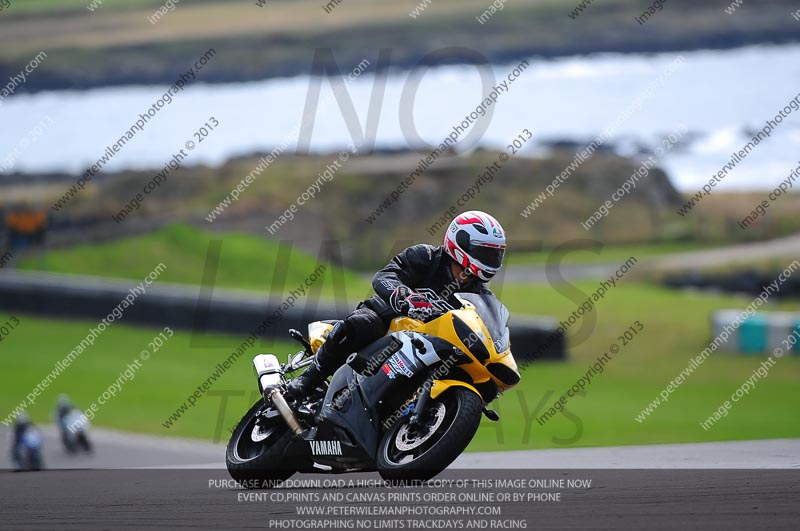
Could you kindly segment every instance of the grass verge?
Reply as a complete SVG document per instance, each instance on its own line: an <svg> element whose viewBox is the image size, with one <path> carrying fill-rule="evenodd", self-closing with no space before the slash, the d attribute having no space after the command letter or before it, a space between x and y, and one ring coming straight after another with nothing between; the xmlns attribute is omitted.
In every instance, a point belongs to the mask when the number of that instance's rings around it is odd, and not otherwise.
<svg viewBox="0 0 800 531"><path fill-rule="evenodd" d="M30 257L21 261L20 268L60 273L90 275L139 280L148 274L160 260L168 267L158 279L164 282L201 285L207 262L216 287L275 292L286 292L304 281L317 267L320 261L309 253L279 242L246 234L225 233L221 234L203 232L186 225L174 225L155 232L102 244L83 245L51 251L44 258ZM340 289L349 289L344 295L348 300L356 300L368 292L369 285L352 272L331 266L326 271L323 279L320 283L322 296L342 296ZM214 265L215 247L219 245L219 261Z"/></svg>

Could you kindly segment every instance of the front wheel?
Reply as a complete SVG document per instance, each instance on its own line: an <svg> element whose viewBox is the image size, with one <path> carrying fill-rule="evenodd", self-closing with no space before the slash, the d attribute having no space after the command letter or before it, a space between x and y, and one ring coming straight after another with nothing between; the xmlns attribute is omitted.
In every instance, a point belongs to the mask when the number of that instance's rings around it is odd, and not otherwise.
<svg viewBox="0 0 800 531"><path fill-rule="evenodd" d="M243 483L250 489L257 483L268 481L279 481L287 479L298 470L282 456L291 439L291 432L285 422L279 415L265 420L261 414L266 407L263 398L253 405L240 421L233 433L226 449L226 466L232 478Z"/></svg>
<svg viewBox="0 0 800 531"><path fill-rule="evenodd" d="M483 406L482 399L474 392L462 387L454 387L430 402L427 421L422 429L410 430L408 416L395 424L384 436L380 444L377 457L378 470L382 478L389 480L400 480L404 479L427 480L437 475L453 462L466 448L476 432L480 423Z"/></svg>

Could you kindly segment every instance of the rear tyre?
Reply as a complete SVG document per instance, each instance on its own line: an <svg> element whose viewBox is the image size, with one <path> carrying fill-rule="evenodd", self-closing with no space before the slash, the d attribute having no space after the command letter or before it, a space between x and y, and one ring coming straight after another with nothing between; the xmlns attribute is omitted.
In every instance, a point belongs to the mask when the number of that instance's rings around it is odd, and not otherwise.
<svg viewBox="0 0 800 531"><path fill-rule="evenodd" d="M430 414L424 430L417 432L409 430L409 418L407 417L398 422L384 435L379 446L377 458L378 471L385 480L427 480L437 475L453 462L466 448L476 432L480 423L483 406L482 399L474 392L462 387L454 387L430 402L429 409Z"/></svg>
<svg viewBox="0 0 800 531"><path fill-rule="evenodd" d="M233 433L226 449L226 466L232 478L243 483L246 488L267 488L271 482L278 482L289 478L297 471L296 467L282 455L291 440L291 432L283 419L279 416L266 420L261 419L259 414L265 407L263 397L251 407L238 424Z"/></svg>

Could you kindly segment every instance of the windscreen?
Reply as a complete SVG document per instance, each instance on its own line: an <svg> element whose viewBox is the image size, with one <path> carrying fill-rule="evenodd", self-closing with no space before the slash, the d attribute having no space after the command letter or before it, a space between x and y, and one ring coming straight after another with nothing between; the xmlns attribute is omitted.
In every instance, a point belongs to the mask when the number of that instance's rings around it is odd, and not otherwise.
<svg viewBox="0 0 800 531"><path fill-rule="evenodd" d="M491 336L498 354L509 348L510 342L510 332L508 326L508 322L510 315L508 310L494 295L488 294L458 293L457 295L460 299L467 300L475 306L478 314L481 318L486 326Z"/></svg>

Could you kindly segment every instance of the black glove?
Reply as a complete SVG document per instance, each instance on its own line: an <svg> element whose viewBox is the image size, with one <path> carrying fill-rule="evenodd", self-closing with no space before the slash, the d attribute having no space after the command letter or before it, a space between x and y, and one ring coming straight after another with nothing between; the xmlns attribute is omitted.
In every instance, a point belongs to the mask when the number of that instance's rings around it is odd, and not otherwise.
<svg viewBox="0 0 800 531"><path fill-rule="evenodd" d="M442 315L442 312L434 306L426 296L412 291L408 288L404 286L398 288L392 293L391 300L391 305L399 312L411 318L426 321Z"/></svg>

